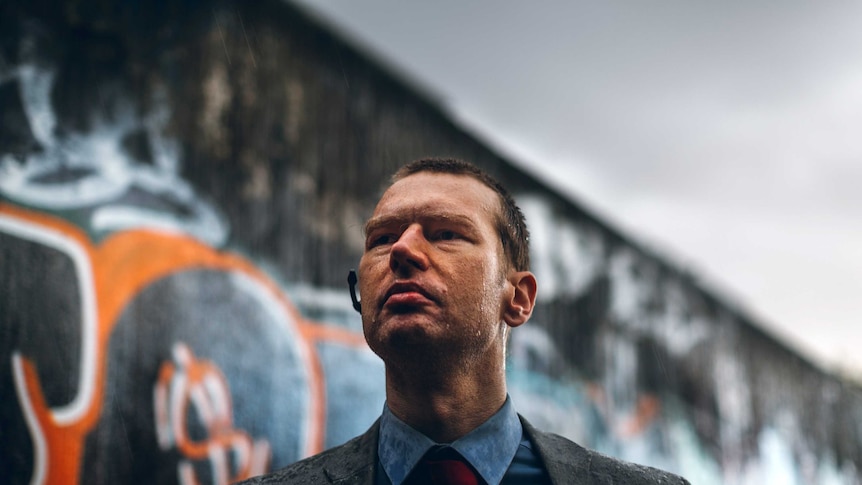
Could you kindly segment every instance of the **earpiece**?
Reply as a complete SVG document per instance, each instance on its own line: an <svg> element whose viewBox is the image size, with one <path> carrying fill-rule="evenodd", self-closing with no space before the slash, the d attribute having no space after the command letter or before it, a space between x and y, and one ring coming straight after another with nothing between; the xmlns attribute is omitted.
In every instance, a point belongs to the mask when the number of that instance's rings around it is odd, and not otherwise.
<svg viewBox="0 0 862 485"><path fill-rule="evenodd" d="M355 271L350 269L347 280L349 286L350 296L353 304L353 308L358 312L361 313L361 302L357 299L356 292L356 286L358 279Z"/></svg>

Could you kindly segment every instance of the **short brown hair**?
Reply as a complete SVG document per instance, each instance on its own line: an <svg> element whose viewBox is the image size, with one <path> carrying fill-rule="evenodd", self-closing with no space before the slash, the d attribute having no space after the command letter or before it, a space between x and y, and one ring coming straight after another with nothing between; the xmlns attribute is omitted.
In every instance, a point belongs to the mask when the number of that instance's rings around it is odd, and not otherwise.
<svg viewBox="0 0 862 485"><path fill-rule="evenodd" d="M504 252L509 262L516 271L528 271L530 266L529 247L529 234L523 214L511 195L500 183L485 171L468 162L453 158L423 158L411 162L400 168L392 177L392 184L409 176L421 172L428 172L470 176L497 192L501 205L501 212L497 216L496 224L501 240Z"/></svg>

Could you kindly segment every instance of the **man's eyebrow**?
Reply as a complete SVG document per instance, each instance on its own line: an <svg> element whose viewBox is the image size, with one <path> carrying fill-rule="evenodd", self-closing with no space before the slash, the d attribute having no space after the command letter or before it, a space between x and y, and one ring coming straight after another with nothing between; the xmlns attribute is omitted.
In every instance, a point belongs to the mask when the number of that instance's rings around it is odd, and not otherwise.
<svg viewBox="0 0 862 485"><path fill-rule="evenodd" d="M476 226L473 218L464 215L439 212L425 212L420 215L408 217L398 215L392 216L387 216L373 217L366 222L363 228L364 234L368 234L369 230L393 224L399 224L406 225L415 221L449 221L468 225L472 227Z"/></svg>
<svg viewBox="0 0 862 485"><path fill-rule="evenodd" d="M392 216L383 216L381 217L373 217L368 219L363 227L363 232L367 235L370 229L388 225L395 222L400 218Z"/></svg>

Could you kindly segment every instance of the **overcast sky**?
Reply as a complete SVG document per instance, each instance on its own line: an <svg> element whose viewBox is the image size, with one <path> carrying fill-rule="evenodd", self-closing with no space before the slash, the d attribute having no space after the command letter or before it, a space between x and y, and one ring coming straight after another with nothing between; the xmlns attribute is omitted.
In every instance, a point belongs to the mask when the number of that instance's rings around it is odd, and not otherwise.
<svg viewBox="0 0 862 485"><path fill-rule="evenodd" d="M862 234L862 41L862 2L760 1L707 2L499 1L302 0L298 1L430 93L457 120L515 162L536 173L632 237L690 271L790 345L830 370L840 370L862 379Z"/></svg>

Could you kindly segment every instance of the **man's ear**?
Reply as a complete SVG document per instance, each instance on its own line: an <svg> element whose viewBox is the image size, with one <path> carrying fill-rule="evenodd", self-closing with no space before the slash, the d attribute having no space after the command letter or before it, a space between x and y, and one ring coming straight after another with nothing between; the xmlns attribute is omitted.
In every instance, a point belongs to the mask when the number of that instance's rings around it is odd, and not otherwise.
<svg viewBox="0 0 862 485"><path fill-rule="evenodd" d="M520 271L518 272L513 272L509 275L508 280L512 287L507 295L503 318L507 325L511 327L516 327L521 325L529 319L534 309L537 292L537 284L535 276L530 271Z"/></svg>

